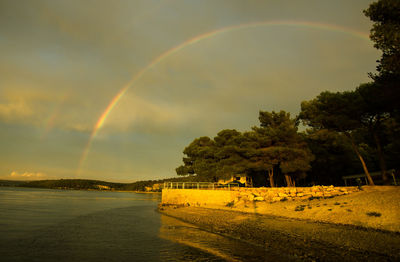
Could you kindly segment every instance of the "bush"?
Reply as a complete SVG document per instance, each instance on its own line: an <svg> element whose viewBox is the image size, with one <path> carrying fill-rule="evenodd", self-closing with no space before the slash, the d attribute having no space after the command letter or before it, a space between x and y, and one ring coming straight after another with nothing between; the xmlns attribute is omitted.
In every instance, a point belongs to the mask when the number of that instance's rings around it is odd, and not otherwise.
<svg viewBox="0 0 400 262"><path fill-rule="evenodd" d="M306 206L307 205L298 205L300 206L296 206L295 211L304 211L304 210Z"/></svg>
<svg viewBox="0 0 400 262"><path fill-rule="evenodd" d="M381 213L375 212L368 212L366 213L368 216L379 217L381 216Z"/></svg>
<svg viewBox="0 0 400 262"><path fill-rule="evenodd" d="M231 207L231 209L234 205L234 201L230 201L232 202L228 202L226 205L226 207Z"/></svg>

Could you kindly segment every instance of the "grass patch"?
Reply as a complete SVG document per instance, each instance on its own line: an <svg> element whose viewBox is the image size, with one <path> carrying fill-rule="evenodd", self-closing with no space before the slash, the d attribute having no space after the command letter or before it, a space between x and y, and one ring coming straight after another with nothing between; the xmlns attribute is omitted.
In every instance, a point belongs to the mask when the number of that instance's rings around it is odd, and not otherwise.
<svg viewBox="0 0 400 262"><path fill-rule="evenodd" d="M307 199L311 201L312 200L316 199L320 199L322 197L313 196L311 196Z"/></svg>
<svg viewBox="0 0 400 262"><path fill-rule="evenodd" d="M300 206L296 206L295 211L304 211L304 210L306 206L307 205L298 205Z"/></svg>
<svg viewBox="0 0 400 262"><path fill-rule="evenodd" d="M332 211L332 209L328 209L328 211Z"/></svg>
<svg viewBox="0 0 400 262"><path fill-rule="evenodd" d="M350 209L346 209L347 212L352 212L352 210Z"/></svg>
<svg viewBox="0 0 400 262"><path fill-rule="evenodd" d="M366 213L368 216L375 217L380 217L381 215L381 213L375 212L368 212Z"/></svg>
<svg viewBox="0 0 400 262"><path fill-rule="evenodd" d="M340 205L340 203L339 202L335 202L334 205Z"/></svg>

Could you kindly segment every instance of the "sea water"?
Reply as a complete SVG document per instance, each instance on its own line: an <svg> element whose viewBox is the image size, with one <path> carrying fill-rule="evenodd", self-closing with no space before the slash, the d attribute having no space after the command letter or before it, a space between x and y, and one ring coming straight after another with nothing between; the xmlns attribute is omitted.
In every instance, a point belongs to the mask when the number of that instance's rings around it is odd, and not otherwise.
<svg viewBox="0 0 400 262"><path fill-rule="evenodd" d="M63 190L0 187L0 261L181 261L255 261L266 260L265 251L237 240L228 238L202 230L194 226L163 215L157 212L157 206L160 200L160 194L142 194L126 192Z"/></svg>

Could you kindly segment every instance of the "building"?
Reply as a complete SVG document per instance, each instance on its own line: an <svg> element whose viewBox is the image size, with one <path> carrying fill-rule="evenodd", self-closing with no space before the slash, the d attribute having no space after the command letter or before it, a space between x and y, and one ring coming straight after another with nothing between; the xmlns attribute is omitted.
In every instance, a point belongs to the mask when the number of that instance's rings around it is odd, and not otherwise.
<svg viewBox="0 0 400 262"><path fill-rule="evenodd" d="M219 185L220 184L235 183L243 184L246 187L252 187L253 185L252 179L251 177L246 175L247 174L237 174L228 179L222 179L218 180Z"/></svg>

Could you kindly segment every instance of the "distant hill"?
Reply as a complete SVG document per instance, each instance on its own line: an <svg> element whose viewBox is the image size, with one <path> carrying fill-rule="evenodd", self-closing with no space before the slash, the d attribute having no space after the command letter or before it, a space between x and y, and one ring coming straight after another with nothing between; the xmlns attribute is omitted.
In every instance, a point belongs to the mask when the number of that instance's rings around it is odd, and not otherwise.
<svg viewBox="0 0 400 262"><path fill-rule="evenodd" d="M125 184L119 183L115 183L103 181L96 180L76 179L62 179L58 180L48 180L30 181L18 186L25 187L38 188L61 189L82 189L89 190L87 189L100 190L119 190Z"/></svg>
<svg viewBox="0 0 400 262"><path fill-rule="evenodd" d="M17 187L21 185L22 184L26 183L28 181L20 181L4 180L0 180L0 186L13 187Z"/></svg>
<svg viewBox="0 0 400 262"><path fill-rule="evenodd" d="M179 177L177 178L172 178L157 180L153 180L139 181L132 183L118 183L102 181L98 180L78 179L69 179L49 180L27 181L18 181L0 180L0 186L7 186L22 187L37 188L60 189L67 189L90 190L107 190L130 191L161 191L161 188L155 184L162 184L165 182L184 182L193 181L194 177Z"/></svg>

